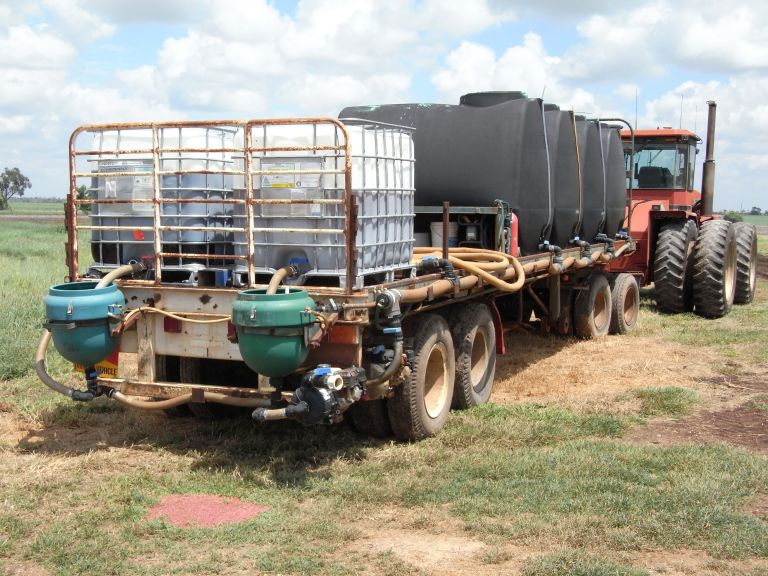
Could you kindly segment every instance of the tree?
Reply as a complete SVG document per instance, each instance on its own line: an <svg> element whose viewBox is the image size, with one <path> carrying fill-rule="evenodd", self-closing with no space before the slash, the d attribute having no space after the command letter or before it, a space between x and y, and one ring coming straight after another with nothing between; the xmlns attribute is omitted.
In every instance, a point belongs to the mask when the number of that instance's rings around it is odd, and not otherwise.
<svg viewBox="0 0 768 576"><path fill-rule="evenodd" d="M86 185L81 185L76 188L78 200L85 200L90 199ZM79 211L85 214L91 214L92 204L79 204L78 207Z"/></svg>
<svg viewBox="0 0 768 576"><path fill-rule="evenodd" d="M732 222L739 222L743 221L743 217L740 212L732 211L726 211L723 215L724 220Z"/></svg>
<svg viewBox="0 0 768 576"><path fill-rule="evenodd" d="M6 167L4 171L0 176L0 210L6 210L8 207L8 200L15 196L20 197L24 195L25 190L32 187L30 180L25 176L15 167L10 169Z"/></svg>
<svg viewBox="0 0 768 576"><path fill-rule="evenodd" d="M750 214L753 215L760 215L762 212L761 208L756 206L753 206L751 209Z"/></svg>

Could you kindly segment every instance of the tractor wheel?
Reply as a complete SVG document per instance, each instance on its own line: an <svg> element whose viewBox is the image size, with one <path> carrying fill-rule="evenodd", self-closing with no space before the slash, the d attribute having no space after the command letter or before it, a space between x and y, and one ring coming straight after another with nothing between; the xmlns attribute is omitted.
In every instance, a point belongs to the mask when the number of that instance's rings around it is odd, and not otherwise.
<svg viewBox="0 0 768 576"><path fill-rule="evenodd" d="M613 334L625 334L631 332L635 328L639 314L640 303L639 288L635 277L630 274L622 273L615 276L612 286L611 295L612 306L610 327L609 332Z"/></svg>
<svg viewBox="0 0 768 576"><path fill-rule="evenodd" d="M603 274L595 273L587 278L588 287L577 294L574 305L574 330L576 335L584 339L591 339L608 334L611 322L611 290L607 279Z"/></svg>
<svg viewBox="0 0 768 576"><path fill-rule="evenodd" d="M492 315L487 305L480 303L471 303L460 307L451 328L456 357L456 371L452 407L462 409L486 403L491 395L494 379L496 363L496 335Z"/></svg>
<svg viewBox="0 0 768 576"><path fill-rule="evenodd" d="M176 356L155 355L155 381L179 382L179 358ZM193 415L187 403L182 405L162 410L166 415L173 418L187 417Z"/></svg>
<svg viewBox="0 0 768 576"><path fill-rule="evenodd" d="M368 400L354 403L346 412L344 416L348 416L351 423L355 430L360 433L369 436L377 438L384 438L390 436L392 432L387 412L386 400Z"/></svg>
<svg viewBox="0 0 768 576"><path fill-rule="evenodd" d="M396 388L394 397L387 400L388 415L395 436L402 440L419 440L434 435L442 429L449 415L453 393L455 372L454 350L451 334L447 324L443 317L436 314L427 313L413 320L417 327L414 334L414 352L413 369L407 381Z"/></svg>
<svg viewBox="0 0 768 576"><path fill-rule="evenodd" d="M745 222L738 222L733 225L736 245L736 286L734 298L734 304L747 304L753 301L756 287L757 255L757 235L755 225Z"/></svg>
<svg viewBox="0 0 768 576"><path fill-rule="evenodd" d="M703 223L700 229L694 252L694 300L696 313L707 318L719 318L725 316L730 310L734 300L736 288L736 253L735 230L729 221L721 220L710 220Z"/></svg>
<svg viewBox="0 0 768 576"><path fill-rule="evenodd" d="M654 282L657 307L663 313L681 313L693 310L692 272L693 257L691 247L696 238L697 231L695 222L691 220L678 220L665 223L658 234L654 260Z"/></svg>

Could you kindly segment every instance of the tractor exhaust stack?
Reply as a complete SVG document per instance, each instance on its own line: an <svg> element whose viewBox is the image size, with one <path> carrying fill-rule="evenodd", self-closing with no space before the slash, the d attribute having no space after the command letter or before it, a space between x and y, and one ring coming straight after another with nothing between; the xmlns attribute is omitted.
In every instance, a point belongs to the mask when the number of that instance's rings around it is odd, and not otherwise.
<svg viewBox="0 0 768 576"><path fill-rule="evenodd" d="M707 129L706 156L703 168L702 184L701 195L702 207L701 211L702 215L709 215L713 214L714 185L715 175L714 147L715 137L716 109L716 101L707 101L709 108Z"/></svg>

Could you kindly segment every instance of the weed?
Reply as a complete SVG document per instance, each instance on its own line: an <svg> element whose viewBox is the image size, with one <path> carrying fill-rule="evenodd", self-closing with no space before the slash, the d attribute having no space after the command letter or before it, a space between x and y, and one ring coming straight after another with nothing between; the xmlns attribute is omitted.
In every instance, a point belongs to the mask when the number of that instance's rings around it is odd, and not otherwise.
<svg viewBox="0 0 768 576"><path fill-rule="evenodd" d="M698 394L691 390L678 387L660 387L656 388L647 388L634 391L634 395L642 401L641 413L646 416L680 416L688 414L693 406L698 400Z"/></svg>

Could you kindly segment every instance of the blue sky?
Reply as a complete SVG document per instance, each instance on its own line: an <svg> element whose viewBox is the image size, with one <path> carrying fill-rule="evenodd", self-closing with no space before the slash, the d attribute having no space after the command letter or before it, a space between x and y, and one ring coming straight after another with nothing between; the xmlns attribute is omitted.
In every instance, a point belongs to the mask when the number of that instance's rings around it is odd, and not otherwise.
<svg viewBox="0 0 768 576"><path fill-rule="evenodd" d="M246 0L26 0L0 1L0 71L4 80L0 93L0 154L3 166L18 166L33 182L32 196L63 196L67 186L67 138L78 124L133 120L334 115L346 105L411 101L456 102L463 92L485 90L522 90L556 103L593 116L623 116L633 121L637 94L639 127L678 126L683 101L683 127L704 131L707 99L719 101L716 208L768 207L760 181L768 163L765 151L768 117L768 6L762 1L722 3L709 0L640 0L632 2L541 0L535 3L521 0L305 0L290 1Z"/></svg>

